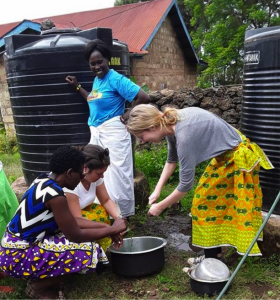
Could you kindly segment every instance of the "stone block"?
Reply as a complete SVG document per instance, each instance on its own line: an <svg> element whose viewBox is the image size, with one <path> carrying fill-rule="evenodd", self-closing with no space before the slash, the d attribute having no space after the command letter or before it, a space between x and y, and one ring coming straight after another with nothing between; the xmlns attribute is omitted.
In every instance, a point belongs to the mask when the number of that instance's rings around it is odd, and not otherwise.
<svg viewBox="0 0 280 300"><path fill-rule="evenodd" d="M8 136L11 137L15 135L16 133L14 123L5 123L4 126L5 124L5 129Z"/></svg>
<svg viewBox="0 0 280 300"><path fill-rule="evenodd" d="M205 109L209 109L215 107L216 107L216 105L215 101L213 97L206 97L202 100L201 104L201 108Z"/></svg>
<svg viewBox="0 0 280 300"><path fill-rule="evenodd" d="M259 248L260 246L261 251L264 256L270 256L274 254L280 255L280 216L272 214L266 224L263 231L263 242L258 242ZM262 212L262 214L263 222L266 217L268 212Z"/></svg>
<svg viewBox="0 0 280 300"><path fill-rule="evenodd" d="M3 115L3 119L4 123L14 123L13 116L11 115L7 116Z"/></svg>
<svg viewBox="0 0 280 300"><path fill-rule="evenodd" d="M216 103L219 108L224 111L228 110L232 107L233 103L231 98L229 97L217 97L215 100Z"/></svg>
<svg viewBox="0 0 280 300"><path fill-rule="evenodd" d="M13 190L16 195L18 200L20 200L21 199L23 195L26 191L28 189L29 185L26 184L24 177L19 177L16 181L11 184L11 186Z"/></svg>
<svg viewBox="0 0 280 300"><path fill-rule="evenodd" d="M227 122L231 124L237 124L239 119L239 114L233 109L229 109L231 110L224 111L222 115L222 118Z"/></svg>
<svg viewBox="0 0 280 300"><path fill-rule="evenodd" d="M11 107L7 107L6 110L6 114L9 115L13 115L13 113Z"/></svg>
<svg viewBox="0 0 280 300"><path fill-rule="evenodd" d="M150 189L149 184L144 174L138 170L135 170L134 181L134 187L135 203L135 207L139 206L137 207L143 208L148 204L148 200L150 193Z"/></svg>

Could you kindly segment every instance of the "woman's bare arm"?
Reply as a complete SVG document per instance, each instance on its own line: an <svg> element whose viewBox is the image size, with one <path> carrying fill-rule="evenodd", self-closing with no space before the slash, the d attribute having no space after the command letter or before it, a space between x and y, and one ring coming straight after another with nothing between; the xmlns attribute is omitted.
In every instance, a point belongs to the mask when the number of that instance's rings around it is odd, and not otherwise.
<svg viewBox="0 0 280 300"><path fill-rule="evenodd" d="M54 215L54 218L58 226L65 235L68 240L75 242L87 242L97 240L104 237L115 235L122 232L126 229L126 222L121 219L117 219L112 226L107 225L107 226L100 228L89 228L83 229L78 226L77 220L72 214L69 208L67 201L65 197L60 196L52 199L45 204L49 209L51 209ZM91 223L95 223L90 221L89 221Z"/></svg>
<svg viewBox="0 0 280 300"><path fill-rule="evenodd" d="M96 193L97 197L101 204L106 210L109 215L115 220L120 216L120 214L116 204L115 203L109 196L104 183L102 183L102 184L96 187Z"/></svg>

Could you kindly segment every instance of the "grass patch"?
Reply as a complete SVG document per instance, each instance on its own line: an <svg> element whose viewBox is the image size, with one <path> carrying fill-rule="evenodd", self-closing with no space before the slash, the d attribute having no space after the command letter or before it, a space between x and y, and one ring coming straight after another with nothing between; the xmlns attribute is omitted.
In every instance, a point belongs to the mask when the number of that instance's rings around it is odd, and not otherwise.
<svg viewBox="0 0 280 300"><path fill-rule="evenodd" d="M162 141L161 143L157 144L145 144L145 146L140 146L136 147L135 156L135 167L143 173L144 173L149 183L151 194L154 189L160 177L162 171L167 159L167 154L168 150L166 141ZM193 188L182 198L180 202L182 206L182 212L189 213L192 204L192 200L194 196L194 192L199 180L203 173L209 161L207 161L199 164L196 169L194 184ZM179 182L179 167L178 165L173 174L168 181L164 187L160 196L159 201L164 199L173 192L176 188Z"/></svg>
<svg viewBox="0 0 280 300"><path fill-rule="evenodd" d="M148 276L138 277L124 277L114 274L111 266L102 274L75 275L67 282L68 291L67 295L68 299L170 299L183 299L187 300L194 299L215 299L216 297L199 296L192 291L190 284L189 278L182 270L190 254L183 251L166 251L166 258L165 265L160 273ZM234 280L228 293L222 299L279 299L280 294L279 285L276 281L279 280L279 259L251 258L250 256L246 261ZM15 288L17 291L8 295L0 294L1 299L26 299L24 292L26 283L22 280L9 278L4 278L0 283L2 285L9 285ZM232 272L234 270L238 262L237 261L229 266ZM258 274L263 273L261 281Z"/></svg>
<svg viewBox="0 0 280 300"><path fill-rule="evenodd" d="M14 182L18 177L22 176L22 171L19 153L18 154L18 149L16 137L14 135L10 135L5 131L4 124L0 122L0 160L3 164L3 168L7 178L10 183Z"/></svg>
<svg viewBox="0 0 280 300"><path fill-rule="evenodd" d="M22 176L23 176L20 158L20 156L18 152L17 152L13 154L5 154L7 153L0 154L0 159L3 164L3 168L7 178L10 183L14 182L16 179Z"/></svg>

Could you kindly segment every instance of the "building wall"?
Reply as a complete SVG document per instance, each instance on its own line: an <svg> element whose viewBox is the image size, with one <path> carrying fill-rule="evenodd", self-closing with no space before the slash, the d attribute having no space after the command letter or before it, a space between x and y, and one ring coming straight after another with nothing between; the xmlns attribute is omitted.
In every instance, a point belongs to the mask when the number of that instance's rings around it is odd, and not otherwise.
<svg viewBox="0 0 280 300"><path fill-rule="evenodd" d="M154 37L147 50L148 54L142 59L132 58L131 68L132 74L135 78L137 84L141 86L145 84L148 86L151 91L160 90L166 88L175 90L179 90L185 87L193 87L196 85L197 71L197 64L195 63L192 65L187 62L179 40L173 28L170 18L167 17Z"/></svg>
<svg viewBox="0 0 280 300"><path fill-rule="evenodd" d="M193 64L188 63L186 59L182 48L174 30L170 19L167 17L163 23L147 49L148 53L143 59L132 59L131 68L132 74L135 78L138 85L143 86L145 83L151 91L166 89L179 90L186 87L192 87L196 86L197 71L196 62ZM8 89L4 65L3 54L0 58L0 107L3 120L6 130L10 133L15 133L13 118Z"/></svg>
<svg viewBox="0 0 280 300"><path fill-rule="evenodd" d="M8 88L4 63L3 55L1 55L0 58L0 107L2 118L3 121L5 126L6 132L10 135L15 133L15 129L14 124L13 115L11 107L10 98L8 90Z"/></svg>

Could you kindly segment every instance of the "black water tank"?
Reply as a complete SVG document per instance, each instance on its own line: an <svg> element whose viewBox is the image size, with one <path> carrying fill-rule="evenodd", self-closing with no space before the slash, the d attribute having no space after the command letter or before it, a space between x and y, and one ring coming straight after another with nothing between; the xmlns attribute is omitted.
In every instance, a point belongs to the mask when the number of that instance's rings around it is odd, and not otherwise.
<svg viewBox="0 0 280 300"><path fill-rule="evenodd" d="M273 203L280 189L280 27L272 27L253 30L248 31L245 36L244 55L244 70L243 93L241 124L241 131L252 141L256 142L265 152L270 159L275 168L274 170L261 170L260 175L261 184L264 196L263 201L263 210L268 211ZM273 212L280 215L280 204L279 203Z"/></svg>
<svg viewBox="0 0 280 300"><path fill-rule="evenodd" d="M129 63L128 48L125 44L112 39L112 30L107 28L95 28L87 31L69 30L51 30L42 36L28 35L15 35L5 38L6 51L5 58L5 66L17 138L25 180L29 184L42 172L47 172L49 159L54 150L65 144L78 145L84 145L89 142L90 134L87 122L89 114L87 102L64 80L67 75L74 75L87 91L91 91L92 84L94 77L83 54L84 47L90 40L98 38L106 42L111 49L112 58L110 67L129 77Z"/></svg>

